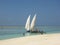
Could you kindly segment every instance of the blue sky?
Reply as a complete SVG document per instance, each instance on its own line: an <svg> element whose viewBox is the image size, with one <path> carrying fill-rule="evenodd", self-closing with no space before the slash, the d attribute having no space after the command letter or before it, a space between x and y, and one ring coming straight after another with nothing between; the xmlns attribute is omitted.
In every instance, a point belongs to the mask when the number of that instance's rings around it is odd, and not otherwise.
<svg viewBox="0 0 60 45"><path fill-rule="evenodd" d="M35 13L36 15L37 13L36 25L60 25L60 0L0 0L0 25L25 25L27 17L31 14L31 21L32 19Z"/></svg>

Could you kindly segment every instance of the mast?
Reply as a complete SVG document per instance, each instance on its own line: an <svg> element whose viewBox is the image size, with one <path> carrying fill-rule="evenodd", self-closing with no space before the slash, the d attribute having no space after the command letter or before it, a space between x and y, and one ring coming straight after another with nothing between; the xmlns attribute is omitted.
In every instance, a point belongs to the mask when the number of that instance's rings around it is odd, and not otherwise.
<svg viewBox="0 0 60 45"><path fill-rule="evenodd" d="M29 15L26 22L25 28L28 32L30 29L30 15Z"/></svg>
<svg viewBox="0 0 60 45"><path fill-rule="evenodd" d="M36 20L36 14L35 14L32 20L30 30L33 31L34 29L35 24Z"/></svg>

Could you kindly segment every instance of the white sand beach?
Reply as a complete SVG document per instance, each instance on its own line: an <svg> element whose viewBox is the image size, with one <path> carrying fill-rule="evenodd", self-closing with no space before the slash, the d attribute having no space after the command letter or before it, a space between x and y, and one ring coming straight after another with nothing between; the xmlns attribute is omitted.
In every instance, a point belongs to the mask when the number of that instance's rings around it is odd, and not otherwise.
<svg viewBox="0 0 60 45"><path fill-rule="evenodd" d="M29 36L17 38L9 39L4 40L0 40L0 45L60 45L60 33L55 33L57 34L49 34L37 35Z"/></svg>

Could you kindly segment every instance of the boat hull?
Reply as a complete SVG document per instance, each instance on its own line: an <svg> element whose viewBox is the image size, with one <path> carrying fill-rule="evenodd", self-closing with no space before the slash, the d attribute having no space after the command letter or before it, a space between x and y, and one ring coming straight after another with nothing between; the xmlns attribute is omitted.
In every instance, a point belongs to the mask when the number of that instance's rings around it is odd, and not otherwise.
<svg viewBox="0 0 60 45"><path fill-rule="evenodd" d="M43 34L47 32L42 31L28 31L26 32L33 33L38 33Z"/></svg>

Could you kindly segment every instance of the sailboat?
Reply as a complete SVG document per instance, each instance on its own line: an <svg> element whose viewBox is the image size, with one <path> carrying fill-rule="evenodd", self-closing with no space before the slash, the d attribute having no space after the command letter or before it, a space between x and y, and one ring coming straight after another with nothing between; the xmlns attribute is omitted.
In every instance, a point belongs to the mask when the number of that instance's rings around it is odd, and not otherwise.
<svg viewBox="0 0 60 45"><path fill-rule="evenodd" d="M43 34L45 32L41 31L40 31L37 29L34 30L36 19L36 14L35 14L30 25L30 14L28 17L26 23L25 28L27 31L28 32L35 33L39 33Z"/></svg>
<svg viewBox="0 0 60 45"><path fill-rule="evenodd" d="M28 17L26 23L25 28L27 31L28 32L33 32L34 30L34 28L36 20L36 14L35 14L30 25L30 14Z"/></svg>

